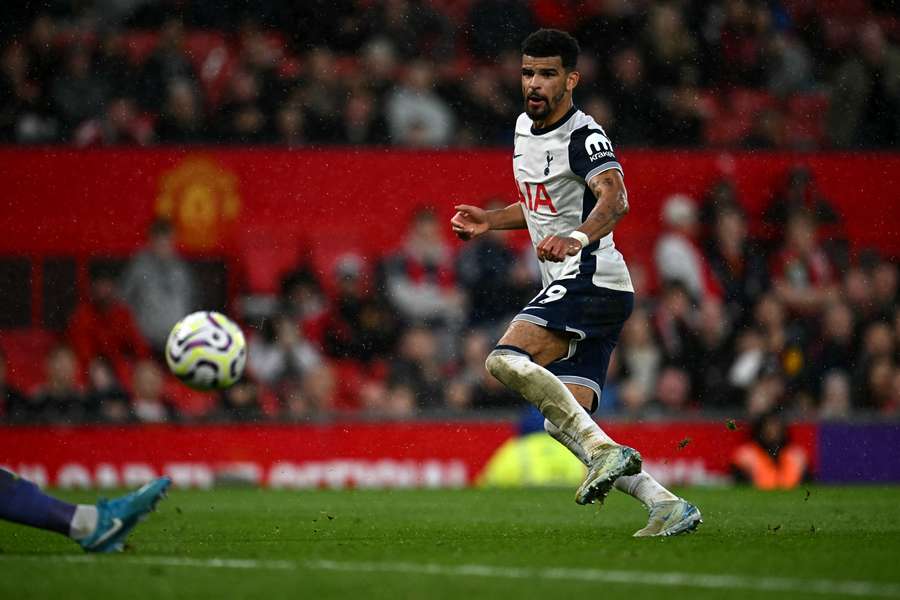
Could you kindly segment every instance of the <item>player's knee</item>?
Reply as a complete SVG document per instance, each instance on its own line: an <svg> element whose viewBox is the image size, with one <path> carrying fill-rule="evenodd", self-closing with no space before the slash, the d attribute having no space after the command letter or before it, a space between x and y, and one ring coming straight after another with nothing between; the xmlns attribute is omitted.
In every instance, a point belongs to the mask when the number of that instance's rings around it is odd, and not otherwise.
<svg viewBox="0 0 900 600"><path fill-rule="evenodd" d="M528 375L529 367L533 367L530 355L525 351L513 346L501 346L494 349L488 356L485 362L485 368L497 379L508 386Z"/></svg>
<svg viewBox="0 0 900 600"><path fill-rule="evenodd" d="M495 349L488 356L485 362L485 367L487 371L496 378L500 379L499 375L502 371L503 363L505 355L502 352Z"/></svg>

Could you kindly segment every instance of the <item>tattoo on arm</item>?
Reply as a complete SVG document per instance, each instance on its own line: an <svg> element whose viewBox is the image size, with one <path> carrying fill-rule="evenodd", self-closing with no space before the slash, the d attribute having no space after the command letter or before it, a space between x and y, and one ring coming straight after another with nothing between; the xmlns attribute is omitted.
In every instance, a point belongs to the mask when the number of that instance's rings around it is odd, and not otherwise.
<svg viewBox="0 0 900 600"><path fill-rule="evenodd" d="M619 220L627 214L629 210L626 190L620 173L616 169L611 169L595 176L588 182L588 186L597 199L597 203L580 229L586 233L592 241L599 239L611 232Z"/></svg>

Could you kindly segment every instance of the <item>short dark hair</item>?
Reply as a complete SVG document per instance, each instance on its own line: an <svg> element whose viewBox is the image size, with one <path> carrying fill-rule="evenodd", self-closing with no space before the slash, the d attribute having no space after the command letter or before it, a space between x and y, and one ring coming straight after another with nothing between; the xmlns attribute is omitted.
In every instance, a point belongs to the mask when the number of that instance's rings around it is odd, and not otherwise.
<svg viewBox="0 0 900 600"><path fill-rule="evenodd" d="M549 57L560 56L563 67L568 71L575 69L580 48L576 39L568 33L557 29L539 29L528 36L524 41L521 48L522 54L534 57Z"/></svg>

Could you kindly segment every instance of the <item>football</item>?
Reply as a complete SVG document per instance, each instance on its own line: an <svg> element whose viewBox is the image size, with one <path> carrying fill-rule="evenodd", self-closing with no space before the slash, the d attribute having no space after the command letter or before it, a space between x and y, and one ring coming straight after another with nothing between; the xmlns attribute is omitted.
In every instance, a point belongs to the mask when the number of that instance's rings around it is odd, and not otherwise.
<svg viewBox="0 0 900 600"><path fill-rule="evenodd" d="M223 389L232 385L240 379L246 363L247 354L245 338L240 328L232 321L220 313L211 311L201 311L190 314L177 323L169 334L166 345L166 361L172 373L188 386L200 390Z"/></svg>

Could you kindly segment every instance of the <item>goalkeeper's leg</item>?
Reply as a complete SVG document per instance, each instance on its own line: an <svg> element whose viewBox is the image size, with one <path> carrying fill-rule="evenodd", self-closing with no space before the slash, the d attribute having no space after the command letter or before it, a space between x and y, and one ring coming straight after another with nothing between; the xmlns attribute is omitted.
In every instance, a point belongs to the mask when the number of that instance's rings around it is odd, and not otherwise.
<svg viewBox="0 0 900 600"><path fill-rule="evenodd" d="M168 477L160 478L125 496L111 501L101 500L96 505L82 504L76 505L64 502L40 490L37 485L6 470L0 468L0 519L59 533L76 541L85 550L91 552L113 552L122 551L125 539L130 532L155 506L165 493L171 483Z"/></svg>

